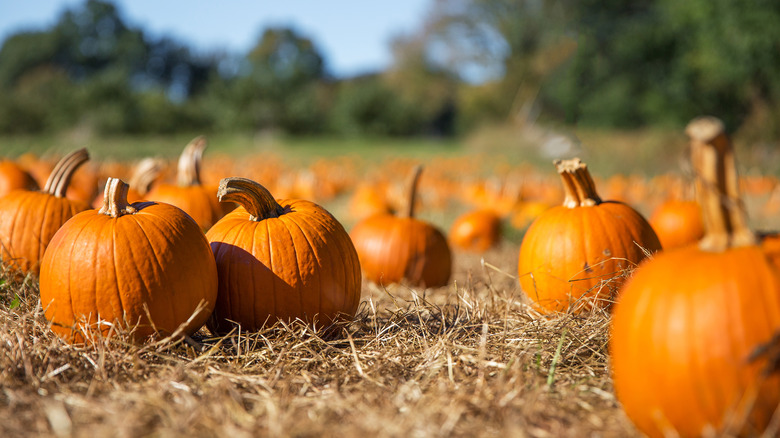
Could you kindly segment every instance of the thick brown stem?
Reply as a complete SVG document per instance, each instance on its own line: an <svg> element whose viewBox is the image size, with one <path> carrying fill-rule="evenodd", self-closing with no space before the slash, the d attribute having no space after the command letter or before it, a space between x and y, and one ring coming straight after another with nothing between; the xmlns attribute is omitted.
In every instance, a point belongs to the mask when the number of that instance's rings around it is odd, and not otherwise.
<svg viewBox="0 0 780 438"><path fill-rule="evenodd" d="M250 213L250 220L259 221L266 219L280 217L284 212L284 208L278 203L270 192L260 184L249 179L236 177L222 179L219 185L217 196L220 202L234 202L244 207Z"/></svg>
<svg viewBox="0 0 780 438"><path fill-rule="evenodd" d="M178 161L177 174L177 181L178 185L184 187L201 185L200 174L200 169L203 152L207 146L207 142L205 136L198 136L189 143L184 149Z"/></svg>
<svg viewBox="0 0 780 438"><path fill-rule="evenodd" d="M132 214L137 211L133 206L128 203L127 197L129 185L119 179L109 177L106 183L104 192L103 205L97 213L110 216L116 218L126 214Z"/></svg>
<svg viewBox="0 0 780 438"><path fill-rule="evenodd" d="M754 245L756 241L755 235L748 226L746 209L739 195L738 177L733 147L721 121L713 117L699 117L690 122L685 131L691 140L691 160L696 180L696 192L702 212L705 234L698 246L703 250L716 252L725 250L731 247Z"/></svg>
<svg viewBox="0 0 780 438"><path fill-rule="evenodd" d="M82 148L71 153L62 158L55 166L46 182L43 191L59 198L65 197L70 182L76 170L83 164L89 160L89 155L86 149Z"/></svg>
<svg viewBox="0 0 780 438"><path fill-rule="evenodd" d="M414 168L408 187L408 203L405 217L412 218L414 217L418 186L420 177L423 169L423 165L418 165Z"/></svg>
<svg viewBox="0 0 780 438"><path fill-rule="evenodd" d="M129 181L129 186L135 190L139 195L145 195L150 189L152 184L157 178L162 170L162 164L160 160L155 158L146 158L137 164L134 172Z"/></svg>
<svg viewBox="0 0 780 438"><path fill-rule="evenodd" d="M602 202L596 190L594 182L587 168L587 165L578 158L567 160L555 160L553 163L561 177L564 186L565 196L563 206L570 208L593 206Z"/></svg>

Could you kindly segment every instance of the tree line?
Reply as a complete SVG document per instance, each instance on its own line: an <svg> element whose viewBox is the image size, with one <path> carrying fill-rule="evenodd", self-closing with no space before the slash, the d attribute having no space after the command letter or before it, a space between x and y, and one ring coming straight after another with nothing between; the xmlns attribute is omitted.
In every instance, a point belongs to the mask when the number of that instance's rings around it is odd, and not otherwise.
<svg viewBox="0 0 780 438"><path fill-rule="evenodd" d="M55 132L84 127L102 134L170 133L181 131L275 131L296 135L319 134L397 136L428 135L453 136L487 124L530 119L607 128L651 126L678 127L700 113L718 114L731 127L775 139L780 133L780 2L769 0L581 0L435 0L423 25L412 34L400 35L392 42L393 62L387 70L350 78L333 77L317 44L293 28L265 28L254 47L246 53L201 53L169 37L153 38L141 28L128 23L114 4L101 0L89 0L63 13L49 29L12 34L0 46L0 134Z"/></svg>

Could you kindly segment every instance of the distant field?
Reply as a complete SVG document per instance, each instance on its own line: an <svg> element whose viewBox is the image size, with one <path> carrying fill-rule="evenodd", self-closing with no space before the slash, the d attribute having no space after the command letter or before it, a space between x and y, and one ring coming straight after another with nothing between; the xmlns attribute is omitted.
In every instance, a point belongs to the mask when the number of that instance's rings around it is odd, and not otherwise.
<svg viewBox="0 0 780 438"><path fill-rule="evenodd" d="M549 169L552 159L578 156L587 162L595 175L634 174L650 176L668 172L680 172L685 163L687 154L686 139L682 131L663 130L610 131L582 129L550 129L506 126L484 129L467 137L454 139L422 138L351 138L315 137L295 138L266 134L237 133L208 135L210 143L207 155L227 155L231 157L268 154L280 157L290 165L307 165L317 159L347 156L360 159L368 165L381 166L386 159L404 157L424 162L437 158L476 156L485 163L484 172L490 172L493 166L512 166L526 164ZM61 155L77 147L88 147L95 161L129 161L151 155L174 159L189 140L200 133L179 134L167 136L130 136L105 138L74 133L60 135L0 137L0 156L15 157L29 151L39 155ZM736 137L735 144L742 173L780 175L780 146L776 144L747 144Z"/></svg>

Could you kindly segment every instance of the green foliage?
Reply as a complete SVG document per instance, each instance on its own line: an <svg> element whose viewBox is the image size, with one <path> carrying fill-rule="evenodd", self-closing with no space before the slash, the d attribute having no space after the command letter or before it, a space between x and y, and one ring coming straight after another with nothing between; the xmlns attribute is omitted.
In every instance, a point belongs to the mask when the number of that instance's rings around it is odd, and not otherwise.
<svg viewBox="0 0 780 438"><path fill-rule="evenodd" d="M385 84L377 77L368 77L352 82L343 84L339 91L333 106L331 117L334 131L342 135L397 136L410 135L419 131L421 122L418 106L406 101Z"/></svg>
<svg viewBox="0 0 780 438"><path fill-rule="evenodd" d="M769 0L607 0L455 0L436 3L421 29L393 40L394 63L387 70L360 78L334 79L327 74L326 61L314 41L293 29L282 27L264 29L254 47L245 54L194 55L188 47L170 38L152 38L141 28L128 24L115 4L100 0L89 0L63 13L49 30L12 34L0 48L0 133L55 133L76 127L103 134L229 131L276 131L300 135L318 134L410 136L415 135L451 136L510 119L533 117L599 128L653 126L678 128L696 115L708 113L724 119L731 130L739 129L754 138L780 138L780 2Z"/></svg>

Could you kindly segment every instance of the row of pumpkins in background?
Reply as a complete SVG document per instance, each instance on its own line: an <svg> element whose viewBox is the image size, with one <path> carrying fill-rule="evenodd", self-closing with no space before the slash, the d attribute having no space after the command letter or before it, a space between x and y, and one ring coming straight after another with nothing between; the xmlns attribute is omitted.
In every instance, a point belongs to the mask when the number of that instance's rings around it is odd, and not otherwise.
<svg viewBox="0 0 780 438"><path fill-rule="evenodd" d="M118 327L138 324L133 335L140 340L156 332L175 335L190 334L206 323L214 332L225 333L238 321L244 330L255 330L270 320L299 318L324 325L341 316L353 316L360 301L361 276L381 284L404 281L415 286L436 287L448 284L452 263L448 240L434 224L415 218L415 200L422 167L414 168L403 215L373 214L358 223L349 235L332 215L311 201L275 199L266 188L248 178L223 178L218 188L200 186L198 171L205 141L200 137L186 147L179 166L179 186L158 185L136 198L158 201L133 203L126 183L110 177L99 211L64 197L75 169L88 159L84 149L67 156L57 164L42 191L14 191L0 198L0 235L4 261L34 272L40 259L40 297L53 330L70 341L82 342L96 331L107 336ZM780 403L780 238L757 239L747 226L731 144L717 118L699 118L688 126L699 204L669 204L671 221L655 215L656 230L628 204L600 199L586 165L577 159L555 161L563 186L564 202L539 214L522 239L518 269L522 288L540 312L577 312L613 307L611 355L616 393L634 424L650 436L697 436L711 432L753 434L766 429ZM496 212L481 208L458 219L450 232L450 243L482 251L497 242L500 218ZM200 210L174 198L186 190L191 201L202 198ZM673 234L667 235L665 224L672 224ZM175 193L164 199L165 189Z"/></svg>

